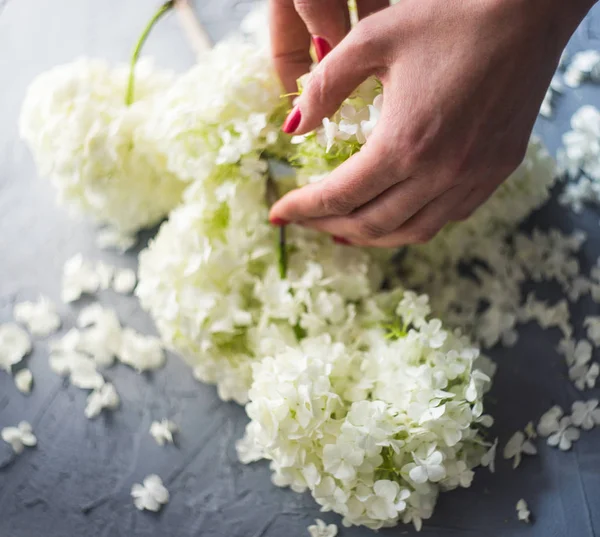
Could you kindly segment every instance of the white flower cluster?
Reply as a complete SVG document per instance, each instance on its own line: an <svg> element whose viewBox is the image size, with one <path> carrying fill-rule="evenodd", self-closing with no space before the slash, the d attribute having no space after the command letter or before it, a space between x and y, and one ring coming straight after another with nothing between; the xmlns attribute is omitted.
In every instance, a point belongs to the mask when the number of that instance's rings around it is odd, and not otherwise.
<svg viewBox="0 0 600 537"><path fill-rule="evenodd" d="M561 204L570 206L574 212L578 213L582 211L584 204L591 204L598 205L600 201L600 111L592 105L585 105L575 112L571 119L571 130L563 135L564 148L559 151L559 163L562 169L571 180L566 185L559 198Z"/></svg>
<svg viewBox="0 0 600 537"><path fill-rule="evenodd" d="M297 155L293 156L294 161L300 168L297 181L302 184L318 181L323 175L332 170L360 150L361 146L366 142L379 120L383 101L382 86L376 78L370 78L359 86L332 117L323 119L322 127L310 133L292 138L292 143L297 146ZM309 74L298 82L301 86Z"/></svg>
<svg viewBox="0 0 600 537"><path fill-rule="evenodd" d="M245 403L251 382L251 363L302 337L328 333L335 337L352 332L358 301L371 296L381 285L384 276L376 254L332 244L329 238L309 230L289 227L287 233L288 268L286 277L282 278L278 270L276 229L267 222L268 210L266 199L266 164L258 159L247 157L238 165L221 166L221 173L208 180L195 183L187 193L185 203L173 213L156 238L140 256L139 282L136 292L143 306L151 312L164 341L180 353L193 366L197 379L217 384L221 398Z"/></svg>
<svg viewBox="0 0 600 537"><path fill-rule="evenodd" d="M124 65L112 69L104 60L81 59L71 63L56 67L38 76L30 85L23 104L20 120L20 134L30 147L41 175L49 177L58 191L58 199L73 212L83 213L127 236L159 222L179 203L185 183L166 169L166 159L144 126L166 89L173 84L174 78L170 73L155 69L150 61L139 61L135 71L135 100L129 107L125 104L129 67Z"/></svg>
<svg viewBox="0 0 600 537"><path fill-rule="evenodd" d="M581 51L573 55L565 69L564 78L565 84L571 88L575 88L581 85L581 83L591 78L593 72L600 64L600 51L590 49L590 50Z"/></svg>
<svg viewBox="0 0 600 537"><path fill-rule="evenodd" d="M472 468L480 463L486 446L478 430L491 424L489 416L483 415L482 396L490 379L473 365L479 353L461 334L445 331L439 320L429 319L426 299L410 292L392 291L372 297L365 308L365 314L357 316L357 340L344 343L325 335L305 338L296 346L284 348L254 365L254 378L246 410L251 420L244 439L237 446L244 463L262 457L270 459L274 483L300 492L308 489L324 510L332 510L342 515L344 525L365 525L374 529L412 521L418 529L422 520L431 517L439 491L470 486L473 475ZM384 320L393 321L385 328L381 327Z"/></svg>
<svg viewBox="0 0 600 537"><path fill-rule="evenodd" d="M177 79L168 91L164 94L150 116L146 125L146 136L153 137L166 157L169 170L188 181L206 181L213 174L220 174L219 165L236 164L245 156L256 156L266 149L272 152L282 151L277 142L281 138L279 128L285 112L286 99L282 97L282 89L272 66L267 50L256 45L233 38L220 43L198 59L198 64Z"/></svg>

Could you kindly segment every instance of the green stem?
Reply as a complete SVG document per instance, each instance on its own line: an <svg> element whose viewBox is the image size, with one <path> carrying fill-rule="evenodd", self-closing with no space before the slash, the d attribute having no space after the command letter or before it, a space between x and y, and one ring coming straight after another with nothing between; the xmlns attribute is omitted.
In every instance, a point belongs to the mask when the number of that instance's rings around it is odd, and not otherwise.
<svg viewBox="0 0 600 537"><path fill-rule="evenodd" d="M282 279L285 279L287 274L287 260L286 233L285 226L279 226L278 231L277 246L279 274ZM279 198L277 186L273 178L270 173L268 173L267 180L267 201L270 206L274 204Z"/></svg>
<svg viewBox="0 0 600 537"><path fill-rule="evenodd" d="M153 16L144 29L136 44L131 57L130 64L130 69L127 89L125 103L128 106L132 104L134 100L135 72L135 68L141 52L141 50L154 25L175 5L175 0L172 0L165 2Z"/></svg>

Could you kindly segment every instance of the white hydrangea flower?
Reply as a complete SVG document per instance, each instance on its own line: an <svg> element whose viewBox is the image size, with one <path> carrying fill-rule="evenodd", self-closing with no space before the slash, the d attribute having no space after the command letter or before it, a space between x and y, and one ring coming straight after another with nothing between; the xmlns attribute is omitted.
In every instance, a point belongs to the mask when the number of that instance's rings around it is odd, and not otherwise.
<svg viewBox="0 0 600 537"><path fill-rule="evenodd" d="M122 294L128 294L132 293L134 289L137 282L135 272L131 269L126 268L116 270L113 280L112 286L115 292Z"/></svg>
<svg viewBox="0 0 600 537"><path fill-rule="evenodd" d="M72 302L78 300L84 294L93 294L98 291L100 284L100 279L94 266L88 261L84 260L82 254L77 254L65 262L63 270L63 275L61 297L62 301L66 303Z"/></svg>
<svg viewBox="0 0 600 537"><path fill-rule="evenodd" d="M573 382L576 388L581 391L594 388L596 385L597 379L600 373L600 366L598 363L594 363L589 366L585 364L572 366L569 370L569 377Z"/></svg>
<svg viewBox="0 0 600 537"><path fill-rule="evenodd" d="M545 413L541 417L539 422L537 426L537 431L539 435L543 437L547 437L559 430L559 421L564 413L561 407L557 406L553 406Z"/></svg>
<svg viewBox="0 0 600 537"><path fill-rule="evenodd" d="M68 333L72 345L72 349L89 355L99 367L108 367L113 364L115 356L120 352L122 341L122 329L115 311L105 308L98 303L94 303L81 310L77 320L78 327L85 329Z"/></svg>
<svg viewBox="0 0 600 537"><path fill-rule="evenodd" d="M11 445L14 453L18 454L22 453L25 447L34 447L37 443L37 439L33 432L31 425L27 421L22 421L15 427L6 427L1 430L0 435L5 442Z"/></svg>
<svg viewBox="0 0 600 537"><path fill-rule="evenodd" d="M122 331L121 338L121 342L118 354L118 359L122 362L132 367L138 372L159 369L164 365L165 360L165 356L162 343L158 338L141 334L130 328L126 328Z"/></svg>
<svg viewBox="0 0 600 537"><path fill-rule="evenodd" d="M146 126L147 136L153 137L160 146L170 171L187 180L201 182L208 179L220 165L237 164L244 156L257 155L267 148L274 150L273 144L281 137L278 127L285 113L286 100L281 97L282 90L270 60L268 50L238 39L230 39L221 42L198 59L198 64L176 80L154 108Z"/></svg>
<svg viewBox="0 0 600 537"><path fill-rule="evenodd" d="M45 297L40 297L37 302L26 301L16 304L13 310L13 314L16 321L25 325L30 333L35 336L46 336L58 330L61 324L61 320L53 303Z"/></svg>
<svg viewBox="0 0 600 537"><path fill-rule="evenodd" d="M559 154L559 162L562 168L573 178L579 177L580 169L592 182L579 185L583 200L597 201L600 192L595 182L600 181L600 111L592 105L585 105L575 112L571 119L571 130L563 135L563 143L564 147ZM574 191L572 190L566 195L573 197ZM568 196L562 200L566 202L571 201Z"/></svg>
<svg viewBox="0 0 600 537"><path fill-rule="evenodd" d="M564 354L567 365L571 367L576 366L582 366L586 364L591 360L593 348L591 344L586 340L580 340L578 343L571 339L567 339L563 338L559 343L558 349L559 353Z"/></svg>
<svg viewBox="0 0 600 537"><path fill-rule="evenodd" d="M598 399L591 399L587 401L575 401L572 406L572 413L571 418L572 422L575 426L580 427L585 430L590 430L596 425L600 425L600 408L598 408L599 403Z"/></svg>
<svg viewBox="0 0 600 537"><path fill-rule="evenodd" d="M590 49L574 54L567 66L564 75L564 80L566 85L572 88L578 87L584 81L588 78L593 68L600 63L600 51Z"/></svg>
<svg viewBox="0 0 600 537"><path fill-rule="evenodd" d="M359 346L350 341L346 344L327 335L305 338L290 346L279 349L253 366L253 381L246 410L251 420L244 440L238 443L240 457L247 463L261 455L271 460L274 483L300 492L309 489L322 508L342 514L346 525L365 525L374 529L411 521L418 527L431 516L439 491L469 486L473 477L472 467L480 463L485 452L484 443L477 433L482 413L481 398L489 378L472 367L479 354L460 334L449 332L427 318L426 300L398 290L377 295L355 318L354 334L362 334Z"/></svg>
<svg viewBox="0 0 600 537"><path fill-rule="evenodd" d="M157 443L158 445L162 446L168 443L172 444L174 442L173 435L178 429L177 425L173 422L167 419L164 419L160 421L154 421L151 425L150 429L150 433Z"/></svg>
<svg viewBox="0 0 600 537"><path fill-rule="evenodd" d="M152 474L143 479L143 484L133 484L131 491L131 496L133 497L135 507L139 510L147 510L157 512L169 501L169 493L158 475Z"/></svg>
<svg viewBox="0 0 600 537"><path fill-rule="evenodd" d="M338 533L338 527L334 524L326 524L323 520L319 519L315 519L315 524L308 526L308 532L311 537L336 537Z"/></svg>
<svg viewBox="0 0 600 537"><path fill-rule="evenodd" d="M110 383L105 383L100 387L91 392L87 399L87 404L84 412L87 419L91 419L98 416L104 409L115 410L120 405L120 399L114 385Z"/></svg>
<svg viewBox="0 0 600 537"><path fill-rule="evenodd" d="M27 333L20 327L17 324L11 323L0 324L0 368L10 373L12 366L20 362L25 356L31 352L32 346L31 340Z"/></svg>
<svg viewBox="0 0 600 537"><path fill-rule="evenodd" d="M106 263L100 261L95 264L95 271L99 281L99 290L105 290L109 289L112 283L113 278L115 271L115 267Z"/></svg>
<svg viewBox="0 0 600 537"><path fill-rule="evenodd" d="M548 445L559 448L564 451L569 450L571 447L573 442L579 439L580 435L580 431L574 427L570 426L573 424L571 417L565 416L560 419L559 426L556 432L550 435L547 440Z"/></svg>
<svg viewBox="0 0 600 537"><path fill-rule="evenodd" d="M25 368L18 371L14 376L14 381L17 388L21 393L30 394L33 381L33 376L30 370Z"/></svg>
<svg viewBox="0 0 600 537"><path fill-rule="evenodd" d="M123 253L129 250L135 246L137 242L137 237L130 233L125 233L118 231L113 228L105 228L100 230L99 230L96 236L96 246L101 249L104 250L114 249L121 253Z"/></svg>
<svg viewBox="0 0 600 537"><path fill-rule="evenodd" d="M586 316L583 324L587 329L587 336L592 342L596 347L600 346L600 316Z"/></svg>
<svg viewBox="0 0 600 537"><path fill-rule="evenodd" d="M496 438L491 446L487 452L482 456L481 461L481 466L488 467L491 473L495 473L495 465L496 455L498 443L498 438Z"/></svg>
<svg viewBox="0 0 600 537"><path fill-rule="evenodd" d="M525 434L521 431L516 431L508 441L503 450L503 455L505 459L513 459L513 469L516 469L520 464L523 454L532 455L537 454L537 448L531 441L527 439Z"/></svg>
<svg viewBox="0 0 600 537"><path fill-rule="evenodd" d="M173 212L147 250L140 255L139 280L136 293L145 309L149 310L164 341L182 355L194 369L195 377L202 381L217 384L220 398L245 403L252 378L251 366L254 361L304 337L328 333L343 338L354 337L353 322L362 301L372 296L383 280L383 253L332 245L329 237L295 226L287 229L288 270L285 279L279 273L275 239L277 232L268 222L268 209L265 199L266 188L265 163L249 156L238 165L221 168L223 172L191 186L186 195L186 202Z"/></svg>
<svg viewBox="0 0 600 537"><path fill-rule="evenodd" d="M530 523L530 517L531 513L530 512L527 504L524 499L520 499L516 505L518 520L526 523Z"/></svg>
<svg viewBox="0 0 600 537"><path fill-rule="evenodd" d="M135 102L127 107L125 101L130 66L124 65L112 69L104 60L80 59L71 63L56 67L38 76L29 87L21 110L20 133L31 149L41 175L49 176L58 193L58 200L73 212L86 214L123 235L130 235L142 228L156 224L174 207L180 202L185 183L166 169L166 159L148 133L145 124L165 92L174 82L173 74L155 69L150 61L140 60L135 69Z"/></svg>

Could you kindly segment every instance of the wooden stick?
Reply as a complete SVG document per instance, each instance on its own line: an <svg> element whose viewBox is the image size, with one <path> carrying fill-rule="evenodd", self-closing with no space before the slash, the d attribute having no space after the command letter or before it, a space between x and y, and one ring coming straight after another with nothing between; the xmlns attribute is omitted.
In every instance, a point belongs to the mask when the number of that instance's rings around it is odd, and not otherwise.
<svg viewBox="0 0 600 537"><path fill-rule="evenodd" d="M175 6L177 12L180 20L180 23L186 36L188 42L195 54L199 55L212 47L212 42L206 31L197 16L189 0L177 0Z"/></svg>

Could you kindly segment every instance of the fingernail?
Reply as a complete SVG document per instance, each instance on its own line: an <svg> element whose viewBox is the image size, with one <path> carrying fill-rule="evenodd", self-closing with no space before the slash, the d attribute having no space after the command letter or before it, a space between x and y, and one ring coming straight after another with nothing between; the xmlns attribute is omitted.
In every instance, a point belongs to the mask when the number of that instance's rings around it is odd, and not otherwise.
<svg viewBox="0 0 600 537"><path fill-rule="evenodd" d="M280 227L288 225L289 223L288 221L277 217L274 217L269 220L272 225Z"/></svg>
<svg viewBox="0 0 600 537"><path fill-rule="evenodd" d="M348 240L342 237L336 236L332 236L332 239L334 243L342 245L351 245L352 243Z"/></svg>
<svg viewBox="0 0 600 537"><path fill-rule="evenodd" d="M312 40L317 58L318 62L321 62L326 55L332 50L332 48L328 41L322 37L318 36L313 36Z"/></svg>
<svg viewBox="0 0 600 537"><path fill-rule="evenodd" d="M287 134L291 134L291 133L295 132L299 125L301 120L301 112L299 106L296 104L284 122L282 127L282 131Z"/></svg>

